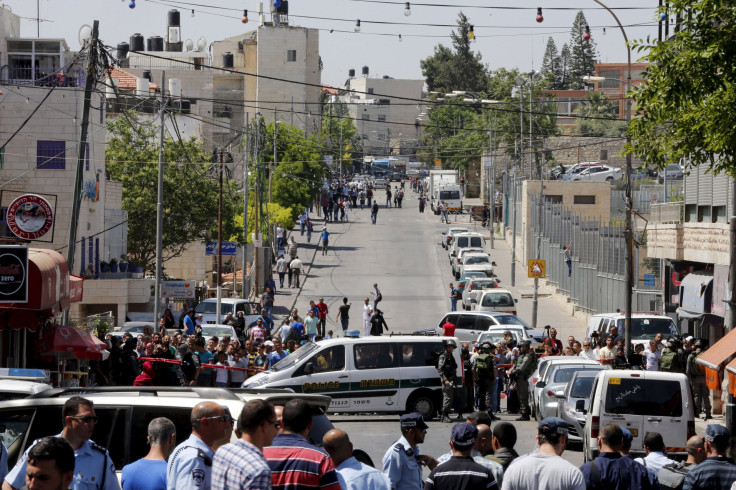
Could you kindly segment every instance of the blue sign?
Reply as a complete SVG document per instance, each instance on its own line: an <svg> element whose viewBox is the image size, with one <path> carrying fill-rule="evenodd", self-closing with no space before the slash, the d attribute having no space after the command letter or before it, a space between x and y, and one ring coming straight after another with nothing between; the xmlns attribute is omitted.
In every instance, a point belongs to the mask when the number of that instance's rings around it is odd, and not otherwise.
<svg viewBox="0 0 736 490"><path fill-rule="evenodd" d="M222 242L222 256L236 256L237 243L235 242ZM209 242L206 247L206 255L217 255L217 242Z"/></svg>

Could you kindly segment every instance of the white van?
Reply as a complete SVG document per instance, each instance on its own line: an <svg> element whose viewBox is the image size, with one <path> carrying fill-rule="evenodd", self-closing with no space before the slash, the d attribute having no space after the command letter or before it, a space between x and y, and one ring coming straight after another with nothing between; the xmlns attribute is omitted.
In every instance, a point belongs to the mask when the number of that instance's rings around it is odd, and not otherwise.
<svg viewBox="0 0 736 490"><path fill-rule="evenodd" d="M332 400L328 411L344 413L387 412L419 412L427 419L432 418L441 406L441 381L435 365L438 357L445 349L443 341L451 338L411 336L377 336L361 338L337 338L306 344L274 365L269 370L250 377L243 384L243 388L286 388L298 393L328 395ZM456 375L458 388L462 383L462 363L460 359L460 349L455 349L454 354L458 367Z"/></svg>
<svg viewBox="0 0 736 490"><path fill-rule="evenodd" d="M494 289L482 289L471 302L471 309L474 311L489 311L505 313L509 313L514 315L518 314L516 305L518 299L513 298L511 291L507 289Z"/></svg>
<svg viewBox="0 0 736 490"><path fill-rule="evenodd" d="M195 317L202 313L204 323L211 324L223 324L226 318L228 313L232 313L233 317L237 317L238 312L243 311L245 316L246 326L250 323L254 322L260 315L261 308L259 303L237 298L221 298L221 317L218 321L216 317L216 298L209 298L199 303L195 309Z"/></svg>
<svg viewBox="0 0 736 490"><path fill-rule="evenodd" d="M695 432L694 414L690 384L685 374L653 371L619 370L606 370L599 372L594 381L590 402L590 409L586 414L585 432L583 440L585 462L594 459L599 453L598 442L599 432L602 427L610 423L615 423L628 429L633 437L631 452L643 454L643 442L647 432L659 432L664 439L666 450L670 455L686 456L686 442ZM580 412L584 408L581 403Z"/></svg>
<svg viewBox="0 0 736 490"><path fill-rule="evenodd" d="M643 313L632 313L631 335L632 345L643 344L647 349L649 346L649 341L655 338L658 333L662 333L665 339L671 336L679 337L680 335L677 325L673 319L668 316L655 314ZM593 314L589 320L586 332L586 339L590 339L590 334L598 329L603 334L608 334L613 326L617 326L619 335L624 336L625 315L619 312L615 313Z"/></svg>
<svg viewBox="0 0 736 490"><path fill-rule="evenodd" d="M480 233L468 232L466 233L461 233L453 234L451 245L449 249L451 258L456 256L459 249L471 247L482 249L484 244L484 236Z"/></svg>

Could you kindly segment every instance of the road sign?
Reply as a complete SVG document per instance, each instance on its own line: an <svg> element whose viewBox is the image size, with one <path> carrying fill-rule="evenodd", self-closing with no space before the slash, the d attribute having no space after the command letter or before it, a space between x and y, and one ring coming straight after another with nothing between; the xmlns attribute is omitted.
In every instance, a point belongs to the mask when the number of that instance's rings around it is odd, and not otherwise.
<svg viewBox="0 0 736 490"><path fill-rule="evenodd" d="M546 269L546 261L544 260L533 259L528 261L528 278L544 278Z"/></svg>
<svg viewBox="0 0 736 490"><path fill-rule="evenodd" d="M193 299L195 294L195 281L162 281L161 286L161 293L163 298L180 299Z"/></svg>
<svg viewBox="0 0 736 490"><path fill-rule="evenodd" d="M442 166L442 162L440 158L435 158L434 163L435 167L440 167Z"/></svg>
<svg viewBox="0 0 736 490"><path fill-rule="evenodd" d="M237 245L236 242L222 242L222 256L235 256L236 254ZM206 247L206 255L217 255L217 242L209 242Z"/></svg>

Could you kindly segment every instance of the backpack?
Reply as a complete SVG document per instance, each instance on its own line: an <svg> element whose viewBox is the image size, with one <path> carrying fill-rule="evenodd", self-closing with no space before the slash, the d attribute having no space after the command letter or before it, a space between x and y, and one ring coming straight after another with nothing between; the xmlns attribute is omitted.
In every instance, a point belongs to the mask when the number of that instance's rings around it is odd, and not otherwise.
<svg viewBox="0 0 736 490"><path fill-rule="evenodd" d="M485 374L491 371L494 365L493 358L490 354L484 353L477 356L475 361L477 370Z"/></svg>
<svg viewBox="0 0 736 490"><path fill-rule="evenodd" d="M661 359L660 370L666 372L682 372L681 359L677 352L670 351L662 356Z"/></svg>
<svg viewBox="0 0 736 490"><path fill-rule="evenodd" d="M291 326L288 332L284 341L285 344L289 344L287 343L292 340L298 343L301 339L299 337L299 333L296 328L292 327Z"/></svg>
<svg viewBox="0 0 736 490"><path fill-rule="evenodd" d="M704 375L704 373L701 365L697 363L697 359L702 355L703 351L702 351L696 355L695 354L692 358L690 370L690 375L693 376L700 376Z"/></svg>
<svg viewBox="0 0 736 490"><path fill-rule="evenodd" d="M658 477L660 488L665 489L682 489L684 485L684 480L690 469L690 467L685 466L680 463L672 463L662 467L658 473Z"/></svg>

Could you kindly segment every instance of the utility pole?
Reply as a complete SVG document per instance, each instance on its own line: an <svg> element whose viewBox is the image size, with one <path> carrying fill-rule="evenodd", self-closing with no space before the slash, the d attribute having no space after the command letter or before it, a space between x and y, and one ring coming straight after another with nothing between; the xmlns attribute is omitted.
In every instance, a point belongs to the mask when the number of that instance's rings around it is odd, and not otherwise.
<svg viewBox="0 0 736 490"><path fill-rule="evenodd" d="M221 323L221 317L222 285L222 228L223 184L223 173L224 149L220 149L219 156L219 171L218 204L218 229L217 252L217 280L216 319L216 323Z"/></svg>
<svg viewBox="0 0 736 490"><path fill-rule="evenodd" d="M83 173L85 159L87 155L87 139L92 90L97 86L96 69L99 21L95 19L93 26L89 47L82 116L78 149L74 191L72 196L73 204L67 251L67 262L69 271L74 271L74 263L77 231L81 206ZM65 308L63 316L63 324L68 326L69 310Z"/></svg>
<svg viewBox="0 0 736 490"><path fill-rule="evenodd" d="M340 133L339 154L339 162L340 176L340 180L341 182L343 172L342 171L342 145L343 141L342 137L343 131L342 122L342 118L340 118Z"/></svg>
<svg viewBox="0 0 736 490"><path fill-rule="evenodd" d="M164 136L165 114L166 101L165 98L165 71L162 71L160 121L161 121L160 132L160 142L158 166L157 195L156 255L154 321L158 323L160 316L161 283L162 275L162 245L163 223L163 209L164 165Z"/></svg>
<svg viewBox="0 0 736 490"><path fill-rule="evenodd" d="M268 203L272 202L272 187L273 173L275 168L277 164L277 145L278 131L277 112L274 106L274 116L273 123L274 121L273 140L273 161L270 167L269 177L268 194Z"/></svg>
<svg viewBox="0 0 736 490"><path fill-rule="evenodd" d="M490 140L489 143L489 148L491 164L490 175L490 189L489 193L490 213L489 220L490 218L490 248L494 250L495 216L495 160L494 143L496 114L494 110L493 122L492 125L489 119L490 132L489 135Z"/></svg>
<svg viewBox="0 0 736 490"><path fill-rule="evenodd" d="M258 282L258 247L256 245L259 238L259 223L260 197L260 175L257 168L254 186L254 238L253 242L254 244L253 271L254 291L257 296ZM258 166L260 154L260 133L261 123L260 114L257 115L255 127L256 131L255 138L255 165Z"/></svg>
<svg viewBox="0 0 736 490"><path fill-rule="evenodd" d="M243 222L243 235L242 266L241 289L243 299L248 299L248 295L246 275L247 269L247 242L248 220L248 202L249 180L248 172L250 152L250 128L249 115L247 112L245 118L246 123L245 138L245 144L243 190L244 198L243 209L244 215Z"/></svg>

